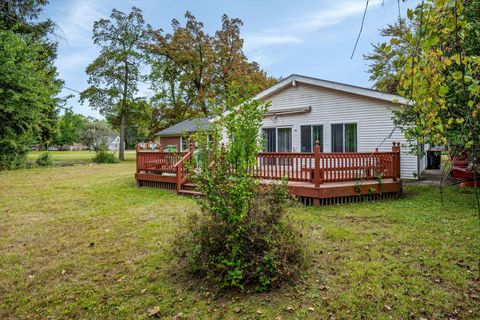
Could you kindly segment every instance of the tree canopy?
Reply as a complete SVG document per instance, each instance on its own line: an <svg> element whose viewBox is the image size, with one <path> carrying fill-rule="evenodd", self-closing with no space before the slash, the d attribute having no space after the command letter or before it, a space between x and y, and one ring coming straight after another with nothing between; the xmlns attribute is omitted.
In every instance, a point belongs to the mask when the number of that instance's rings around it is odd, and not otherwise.
<svg viewBox="0 0 480 320"><path fill-rule="evenodd" d="M0 169L21 166L25 161L26 154L33 143L37 142L48 145L54 137L58 108L63 101L58 97L63 82L57 79L57 71L54 65L54 60L56 56L56 43L47 38L53 30L53 23L49 20L41 22L31 22L37 19L47 1L38 1L5 1L0 8L0 72L0 135Z"/></svg>
<svg viewBox="0 0 480 320"><path fill-rule="evenodd" d="M478 151L480 144L480 102L478 97L480 92L480 46L478 40L480 33L480 0L425 0L414 9L408 11L408 26L396 26L387 28L391 41L375 46L373 55L366 56L374 62L371 66L372 75L376 88L398 93L411 101L410 105L396 115L397 123L403 130L408 138L423 143L447 146L452 154L460 154L467 155L472 163L478 167L479 160ZM383 72L381 65L385 66L388 72ZM393 90L388 90L389 85Z"/></svg>
<svg viewBox="0 0 480 320"><path fill-rule="evenodd" d="M150 30L154 42L146 46L152 68L150 76L153 89L156 93L154 100L156 111L154 115L158 129L191 117L204 116L211 116L215 113L214 106L225 102L228 86L235 83L241 88L251 88L254 83L258 92L273 84L276 80L267 76L257 63L249 61L243 52L243 40L240 35L240 28L243 24L239 18L232 19L225 14L222 18L222 27L213 36L205 32L203 23L197 20L193 14L188 11L185 15L186 22L183 26L176 18L172 22L172 33L165 33L161 30Z"/></svg>
<svg viewBox="0 0 480 320"><path fill-rule="evenodd" d="M142 80L141 67L143 55L140 45L145 41L147 34L142 11L134 6L128 15L113 8L110 18L96 21L93 28L93 40L95 44L101 47L100 55L87 67L86 72L89 76L88 82L91 86L81 93L81 100L88 100L91 107L98 110L109 119L116 120L120 129L120 142L119 159L124 161L124 152L125 130L129 115L134 111L131 106L137 106L139 101L138 92L138 82Z"/></svg>

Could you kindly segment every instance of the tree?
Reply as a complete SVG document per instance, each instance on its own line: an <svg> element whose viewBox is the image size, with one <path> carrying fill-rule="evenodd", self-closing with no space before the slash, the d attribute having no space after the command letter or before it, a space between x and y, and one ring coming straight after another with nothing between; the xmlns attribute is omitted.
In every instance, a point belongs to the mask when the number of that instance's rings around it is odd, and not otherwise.
<svg viewBox="0 0 480 320"><path fill-rule="evenodd" d="M466 155L474 167L475 171L479 172L480 154L480 102L478 97L480 93L480 46L478 42L480 31L480 0L425 0L413 10L408 11L408 23L412 26L411 31L404 34L394 33L389 44L384 44L383 47L402 48L401 50L390 50L389 54L375 60L375 64L381 64L383 59L390 65L393 61L397 67L392 73L398 84L398 93L410 100L411 104L403 111L396 114L397 125L404 131L407 138L432 145L445 145L452 155Z"/></svg>
<svg viewBox="0 0 480 320"><path fill-rule="evenodd" d="M87 122L86 118L82 115L74 113L71 109L67 109L63 115L60 118L58 122L57 134L54 143L59 145L61 149L64 145L71 145L77 142L81 142L83 135L86 128Z"/></svg>
<svg viewBox="0 0 480 320"><path fill-rule="evenodd" d="M376 44L372 44L374 52L364 55L364 59L369 60L370 62L368 71L370 74L370 80L374 82L373 87L380 91L394 94L398 94L399 80L399 71L402 66L401 63L400 56L406 52L406 39L411 36L411 26L407 24L406 20L403 19L392 25L390 23L386 28L382 29L380 33L381 36L390 38L393 40L389 43L384 42Z"/></svg>
<svg viewBox="0 0 480 320"><path fill-rule="evenodd" d="M0 169L12 168L22 165L30 147L44 127L44 119L49 118L49 114L55 107L57 102L54 98L60 90L51 73L51 69L46 69L42 60L43 48L41 43L31 43L9 30L5 31L1 30L0 35L0 79Z"/></svg>
<svg viewBox="0 0 480 320"><path fill-rule="evenodd" d="M107 121L103 120L99 120L92 118L87 118L87 122L81 138L82 143L87 146L91 150L97 150L102 145L106 145L109 139L115 137L119 133L112 129Z"/></svg>
<svg viewBox="0 0 480 320"><path fill-rule="evenodd" d="M174 248L179 258L177 266L222 288L235 288L242 289L247 285L255 285L257 291L265 291L282 283L298 279L301 271L304 267L304 247L300 235L287 216L285 208L288 202L287 181L268 187L261 187L258 180L251 176L257 161L257 154L262 147L262 140L259 133L264 113L268 106L262 101L251 99L249 94L243 96L243 88L235 88L229 87L226 97L225 113L215 119L210 132L197 132L193 137L198 145L193 162L188 168L191 177L204 197L200 198L201 212L192 214L187 225L182 228L182 233L177 239ZM220 148L220 137L228 138L226 144ZM213 140L208 139L211 133Z"/></svg>
<svg viewBox="0 0 480 320"><path fill-rule="evenodd" d="M240 87L251 88L254 83L259 92L274 83L275 79L267 77L255 62L249 62L243 52L243 41L240 36L240 28L243 24L240 19L230 19L226 14L222 18L222 28L212 36L205 32L203 23L199 22L191 13L187 11L185 27L177 20L172 21L173 33L166 34L161 30L150 30L154 42L146 46L152 68L150 76L152 87L156 93L153 102L156 109L154 113L155 129L160 129L187 118L202 116L211 116L215 114L212 106L222 104L226 99L227 87L235 81Z"/></svg>
<svg viewBox="0 0 480 320"><path fill-rule="evenodd" d="M139 46L146 40L145 22L141 10L132 6L132 11L127 15L115 9L111 13L110 19L102 19L95 22L93 30L93 39L95 44L101 47L100 55L87 67L86 72L89 76L88 82L91 86L81 93L81 101L88 100L92 108L97 109L109 119L119 119L120 141L119 159L124 161L124 151L125 131L131 106L137 101L138 83L142 79L141 70L141 63L144 58Z"/></svg>
<svg viewBox="0 0 480 320"><path fill-rule="evenodd" d="M4 0L0 6L0 27L1 33L0 54L0 116L1 120L0 155L3 169L17 166L24 162L27 151L33 143L37 142L46 145L50 144L55 132L59 105L65 101L58 97L63 82L57 78L57 71L54 65L57 45L49 36L53 31L54 25L51 20L37 21L45 5L49 2L45 0L20 0L14 1Z"/></svg>

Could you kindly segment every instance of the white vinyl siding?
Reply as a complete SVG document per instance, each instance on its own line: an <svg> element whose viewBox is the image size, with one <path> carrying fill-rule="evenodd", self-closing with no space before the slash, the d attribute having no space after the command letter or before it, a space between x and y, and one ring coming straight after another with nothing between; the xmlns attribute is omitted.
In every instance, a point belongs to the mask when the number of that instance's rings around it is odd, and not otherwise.
<svg viewBox="0 0 480 320"><path fill-rule="evenodd" d="M401 157L401 174L402 178L414 179L418 173L418 157L409 153L408 143L401 131L397 128L390 138L386 139L379 148L380 143L390 134L394 127L391 109L400 107L390 102L306 84L298 82L295 87L289 86L263 99L272 103L268 111L283 110L290 108L311 107L311 112L296 114L272 116L264 117L263 128L271 128L292 126L292 152L300 152L301 125L323 125L323 150L328 153L331 149L331 125L341 123L357 123L357 152L373 152L378 146L380 151L391 151L393 141L400 141L402 146Z"/></svg>

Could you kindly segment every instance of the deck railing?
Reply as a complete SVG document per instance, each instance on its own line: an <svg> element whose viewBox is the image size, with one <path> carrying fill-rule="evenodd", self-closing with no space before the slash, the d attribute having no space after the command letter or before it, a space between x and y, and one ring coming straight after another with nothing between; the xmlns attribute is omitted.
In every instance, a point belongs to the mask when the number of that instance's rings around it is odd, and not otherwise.
<svg viewBox="0 0 480 320"><path fill-rule="evenodd" d="M148 172L161 174L165 173L172 174L176 174L176 169L175 165L187 152L164 152L160 145L158 150L143 149L138 145L136 149L136 167L137 173L144 172Z"/></svg>
<svg viewBox="0 0 480 320"><path fill-rule="evenodd" d="M322 183L342 182L364 180L372 180L388 178L395 180L400 179L400 143L393 142L392 151L388 152L381 152L377 150L373 152L327 153L320 153L320 145L318 140L312 153L258 153L257 162L252 171L253 175L259 179L272 180L277 180L285 177L290 181L309 182L318 187ZM178 152L172 153L160 151L144 151L137 149L137 172L152 172L162 174L167 173L176 175L177 189L188 180L188 174L185 164L193 158L194 150L192 143L188 152Z"/></svg>

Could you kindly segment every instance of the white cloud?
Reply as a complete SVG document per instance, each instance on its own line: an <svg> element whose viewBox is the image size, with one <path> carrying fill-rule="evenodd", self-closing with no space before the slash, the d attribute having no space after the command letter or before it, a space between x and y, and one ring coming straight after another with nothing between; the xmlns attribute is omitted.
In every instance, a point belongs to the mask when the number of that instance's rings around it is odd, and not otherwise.
<svg viewBox="0 0 480 320"><path fill-rule="evenodd" d="M335 1L335 5L326 9L318 10L315 12L293 22L292 28L298 31L307 32L312 32L317 30L323 28L341 23L345 19L353 15L356 15L364 12L365 8L365 1L355 0L345 0L343 1ZM382 4L383 0L369 0L369 10Z"/></svg>
<svg viewBox="0 0 480 320"><path fill-rule="evenodd" d="M267 61L272 65L272 61L280 61L277 51L269 55L266 51L269 47L280 45L294 45L302 42L310 37L314 32L340 23L350 16L363 14L365 7L365 0L334 0L323 8L315 11L304 16L284 21L282 24L266 30L262 32L245 36L245 50L248 56L259 63ZM389 0L369 0L369 10L381 5ZM261 61L255 59L260 59Z"/></svg>
<svg viewBox="0 0 480 320"><path fill-rule="evenodd" d="M83 0L83 1L78 0L76 1L72 1L69 6L65 6L62 11L60 17L58 17L57 23L67 42L70 47L77 47L88 46L92 41L91 37L94 21L95 21L101 18L107 17L108 13L105 9L105 5L109 5L108 1Z"/></svg>
<svg viewBox="0 0 480 320"><path fill-rule="evenodd" d="M303 40L297 36L286 34L279 34L274 33L270 34L266 34L247 36L245 39L245 50L252 49L256 49L269 46L276 45L294 44L302 42Z"/></svg>

